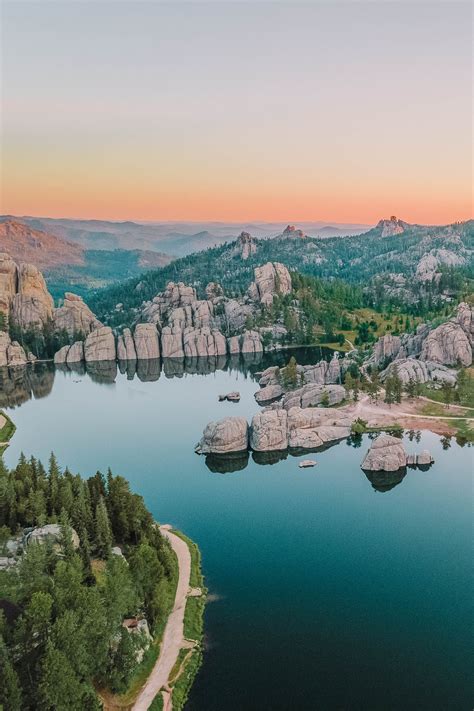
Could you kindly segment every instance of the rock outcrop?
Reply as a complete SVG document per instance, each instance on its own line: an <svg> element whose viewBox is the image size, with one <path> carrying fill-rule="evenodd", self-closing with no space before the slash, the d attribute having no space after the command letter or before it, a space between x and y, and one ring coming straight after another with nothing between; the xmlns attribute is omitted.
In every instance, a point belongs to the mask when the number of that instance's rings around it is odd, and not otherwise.
<svg viewBox="0 0 474 711"><path fill-rule="evenodd" d="M282 234L282 238L303 239L307 237L303 230L297 228L293 225L287 225Z"/></svg>
<svg viewBox="0 0 474 711"><path fill-rule="evenodd" d="M135 346L135 342L130 329L129 328L125 328L117 340L117 356L118 360L123 362L128 361L136 361L137 357L137 354ZM151 324L156 331L156 327Z"/></svg>
<svg viewBox="0 0 474 711"><path fill-rule="evenodd" d="M84 343L84 354L86 362L105 361L115 361L116 357L116 348L114 335L111 328L106 326L102 326L91 332L87 337Z"/></svg>
<svg viewBox="0 0 474 711"><path fill-rule="evenodd" d="M472 346L468 335L459 323L452 320L439 326L429 333L423 343L420 358L426 361L434 361L441 364L448 365L457 365L470 366L472 363Z"/></svg>
<svg viewBox="0 0 474 711"><path fill-rule="evenodd" d="M256 292L261 303L266 306L270 306L273 302L274 295L285 295L291 293L292 285L290 274L288 270L283 264L276 262L269 262L260 267L256 267L254 271Z"/></svg>
<svg viewBox="0 0 474 711"><path fill-rule="evenodd" d="M323 408L309 408L303 409L295 407L288 410L288 439L290 448L305 449L315 449L327 443L346 438L350 435L352 422L350 417L337 409Z"/></svg>
<svg viewBox="0 0 474 711"><path fill-rule="evenodd" d="M402 441L388 434L380 434L372 443L361 465L363 471L382 472L394 472L405 469L406 466L426 468L430 466L434 460L429 451L425 450L418 454L411 454L407 455ZM400 481L396 481L391 487Z"/></svg>
<svg viewBox="0 0 474 711"><path fill-rule="evenodd" d="M424 361L413 358L407 358L394 361L385 369L380 373L380 379L383 383L387 377L396 373L404 386L411 381L422 384L432 381L441 383L446 382L453 386L456 384L457 376L456 371L438 363L431 361Z"/></svg>
<svg viewBox="0 0 474 711"><path fill-rule="evenodd" d="M92 331L102 325L87 305L86 305L81 297L70 292L66 292L64 298L63 305L54 311L54 326L57 331L66 331L71 338L77 334L81 334L85 337Z"/></svg>
<svg viewBox="0 0 474 711"><path fill-rule="evenodd" d="M411 225L396 218L396 216L391 216L390 219L381 219L378 223L376 227L377 229L381 229L381 237L388 237L403 233Z"/></svg>
<svg viewBox="0 0 474 711"><path fill-rule="evenodd" d="M267 451L286 450L288 446L287 412L284 410L271 410L257 413L252 420L250 430L250 447L255 451Z"/></svg>
<svg viewBox="0 0 474 711"><path fill-rule="evenodd" d="M160 351L158 334L156 326L152 323L136 324L133 338L133 342L137 360L156 359L160 357ZM130 356L128 360L133 359L133 351L131 339L131 335L124 333L124 340L125 352Z"/></svg>
<svg viewBox="0 0 474 711"><path fill-rule="evenodd" d="M209 454L224 455L229 453L246 451L248 448L248 423L243 417L227 417L216 422L212 422L207 425L204 431L202 439L196 446L195 451L199 454Z"/></svg>
<svg viewBox="0 0 474 711"><path fill-rule="evenodd" d="M161 336L161 345L163 358L184 358L183 335L181 328L167 326L162 329Z"/></svg>
<svg viewBox="0 0 474 711"><path fill-rule="evenodd" d="M0 367L24 365L28 362L29 359L21 345L16 342L12 342L8 333L0 331Z"/></svg>
<svg viewBox="0 0 474 711"><path fill-rule="evenodd" d="M344 387L340 385L325 385L310 383L296 389L285 393L281 401L281 405L284 409L288 410L294 407L306 408L311 407L317 407L327 400L328 406L333 406L341 403L346 397L346 392Z"/></svg>
<svg viewBox="0 0 474 711"><path fill-rule="evenodd" d="M395 471L406 466L407 460L407 456L402 441L388 434L380 434L372 443L361 465L362 469L369 471Z"/></svg>
<svg viewBox="0 0 474 711"><path fill-rule="evenodd" d="M46 323L52 320L54 303L52 298L47 289L43 276L36 266L29 264L20 264L17 268L18 281L17 282L17 292L14 296L11 305L11 316L12 322L18 324L21 328L26 330L32 328L42 329Z"/></svg>
<svg viewBox="0 0 474 711"><path fill-rule="evenodd" d="M301 449L316 449L328 443L349 437L351 430L351 419L340 411L333 409L303 409L295 407L287 411L283 409L268 409L257 414L253 417L250 429L250 439L246 420L242 418L232 417L208 424L201 440L196 446L195 451L200 454L212 454L223 455L241 451L249 446L256 452L284 451L288 448Z"/></svg>
<svg viewBox="0 0 474 711"><path fill-rule="evenodd" d="M258 404L261 405L267 404L276 400L282 397L285 392L283 387L280 383L276 382L267 385L256 392L254 396Z"/></svg>
<svg viewBox="0 0 474 711"><path fill-rule="evenodd" d="M189 358L204 357L224 355L227 353L227 342L225 337L217 330L212 330L206 326L202 328L189 328L184 330L183 337L184 356Z"/></svg>
<svg viewBox="0 0 474 711"><path fill-rule="evenodd" d="M54 356L54 364L59 365L79 363L84 361L84 342L79 341L70 346L68 345L63 346Z"/></svg>
<svg viewBox="0 0 474 711"><path fill-rule="evenodd" d="M248 233L243 231L238 237L236 242L235 253L240 256L242 260L246 261L251 255L255 254L257 250L257 246L252 236Z"/></svg>

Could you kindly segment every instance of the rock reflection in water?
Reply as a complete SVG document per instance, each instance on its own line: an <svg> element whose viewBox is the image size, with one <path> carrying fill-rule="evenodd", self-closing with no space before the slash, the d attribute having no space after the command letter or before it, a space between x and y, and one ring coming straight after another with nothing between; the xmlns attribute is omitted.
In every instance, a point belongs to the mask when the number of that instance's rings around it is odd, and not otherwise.
<svg viewBox="0 0 474 711"><path fill-rule="evenodd" d="M141 359L136 361L136 372L138 377L140 381L145 382L153 382L159 380L161 373L161 364L160 359Z"/></svg>
<svg viewBox="0 0 474 711"><path fill-rule="evenodd" d="M406 467L393 472L388 472L382 471L376 472L364 471L364 473L371 484L374 490L381 492L387 492L394 488L402 482L407 473Z"/></svg>
<svg viewBox="0 0 474 711"><path fill-rule="evenodd" d="M93 381L99 384L109 384L114 383L117 375L117 365L116 361L89 361L86 365L86 372Z"/></svg>
<svg viewBox="0 0 474 711"><path fill-rule="evenodd" d="M245 452L232 453L225 455L219 455L211 454L206 456L205 462L210 471L216 473L230 473L240 471L247 467L249 459L249 451L243 451Z"/></svg>
<svg viewBox="0 0 474 711"><path fill-rule="evenodd" d="M255 463L259 465L272 465L287 459L288 455L288 450L280 450L278 451L259 452L253 451L252 454L252 458Z"/></svg>
<svg viewBox="0 0 474 711"><path fill-rule="evenodd" d="M29 365L10 368L5 367L0 369L0 407L13 407L18 406L31 399L33 396L38 399L45 397L50 394L53 386L55 373L52 364L42 363L33 366Z"/></svg>

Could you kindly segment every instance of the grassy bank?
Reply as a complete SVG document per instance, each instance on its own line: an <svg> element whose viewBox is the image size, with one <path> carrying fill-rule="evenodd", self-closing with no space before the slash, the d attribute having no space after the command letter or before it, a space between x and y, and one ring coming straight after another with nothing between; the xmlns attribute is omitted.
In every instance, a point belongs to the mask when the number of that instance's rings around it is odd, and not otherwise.
<svg viewBox="0 0 474 711"><path fill-rule="evenodd" d="M5 418L5 423L0 430L0 456L2 455L8 446L10 440L14 434L16 430L16 426L5 412L1 411L0 415Z"/></svg>
<svg viewBox="0 0 474 711"><path fill-rule="evenodd" d="M201 567L201 558L198 546L190 539L179 531L173 530L175 534L185 541L189 548L191 556L191 566L190 587L195 588L201 588L203 595L196 597L188 597L186 605L184 620L184 634L187 640L195 642L195 646L191 649L182 649L171 675L170 685L173 690L172 697L173 711L181 711L188 697L193 682L202 662L202 646L204 623L204 613L206 593ZM151 706L154 711L160 710L161 706Z"/></svg>

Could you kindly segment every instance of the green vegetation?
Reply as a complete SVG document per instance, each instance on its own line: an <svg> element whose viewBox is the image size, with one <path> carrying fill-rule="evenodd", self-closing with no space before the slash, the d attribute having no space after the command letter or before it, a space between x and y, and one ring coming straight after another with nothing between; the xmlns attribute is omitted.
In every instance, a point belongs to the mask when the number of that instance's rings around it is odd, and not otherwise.
<svg viewBox="0 0 474 711"><path fill-rule="evenodd" d="M0 571L0 598L9 613L0 623L0 705L11 711L37 709L76 710L101 708L95 688L109 689L114 693L127 691L128 687L138 688L156 658L157 644L152 644L139 669L139 653L150 645L145 632L130 631L121 623L130 617L134 624L145 617L156 640L160 638L173 600L176 584L176 561L168 543L161 535L141 497L132 493L126 480L109 472L105 478L100 472L86 480L66 469L62 473L53 454L47 471L37 459L21 457L17 466L9 471L0 460L0 547L4 548L8 539L19 547L11 566ZM38 543L29 543L27 533L32 527L58 523L58 530ZM124 557L111 551L111 545L120 545Z"/></svg>
<svg viewBox="0 0 474 711"><path fill-rule="evenodd" d="M474 367L462 368L458 371L457 385L456 389L452 392L452 397L448 397L448 404L453 403L474 410ZM446 390L435 388L429 384L422 384L420 393L429 398L438 402L446 404Z"/></svg>
<svg viewBox="0 0 474 711"><path fill-rule="evenodd" d="M391 425L383 426L368 426L368 422L361 418L357 418L352 424L351 428L351 432L356 435L359 435L367 433L386 432L395 436L399 436L404 432L403 427L399 423L395 423Z"/></svg>
<svg viewBox="0 0 474 711"><path fill-rule="evenodd" d="M235 251L235 243L226 244L183 257L162 268L152 270L121 284L96 291L89 303L100 319L113 326L129 325L134 319L133 309L163 290L169 281L183 281L196 287L199 296L203 297L207 282L216 281L223 285L228 296L242 296L253 279L254 268L270 261L279 261L286 265L295 277L294 291L305 289L305 277L320 285L308 298L319 300L317 325L324 343L339 343L340 332L354 344L356 336L361 344L370 342L375 334L373 320L380 336L379 320L371 315L366 318L358 316L360 323L345 319L347 311L366 308L387 318L386 327L393 332L401 332L414 327L419 316L426 320L446 313L450 306L445 299L462 298L473 292L471 264L460 267L440 267L441 279L430 282L421 282L413 278L418 261L430 248L443 247L460 249L446 234L446 228L413 227L400 234L383 239L379 228L355 237L321 239L309 237L301 240L282 238L256 240L257 251L244 262ZM474 248L474 222L453 225L464 251ZM291 326L295 317L289 301L284 316L285 324ZM325 315L322 302L328 303L332 311ZM117 303L124 304L121 312L114 311ZM392 275L401 275L401 280L390 281ZM314 312L314 303L308 310Z"/></svg>
<svg viewBox="0 0 474 711"><path fill-rule="evenodd" d="M0 430L0 456L3 454L7 447L10 440L14 434L16 430L16 426L10 418L4 411L0 411L0 416L5 418L5 423Z"/></svg>

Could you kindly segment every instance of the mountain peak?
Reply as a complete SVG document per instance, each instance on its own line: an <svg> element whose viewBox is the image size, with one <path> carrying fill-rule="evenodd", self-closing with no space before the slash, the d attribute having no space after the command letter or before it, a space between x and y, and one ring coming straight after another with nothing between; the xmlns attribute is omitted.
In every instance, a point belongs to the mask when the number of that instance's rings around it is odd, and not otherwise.
<svg viewBox="0 0 474 711"><path fill-rule="evenodd" d="M376 226L376 229L381 229L381 236L383 237L392 236L403 233L410 225L404 221L400 220L395 216L391 216L390 219L380 219Z"/></svg>
<svg viewBox="0 0 474 711"><path fill-rule="evenodd" d="M288 225L282 233L284 237L299 238L304 238L307 236L301 229L297 229L294 225Z"/></svg>

